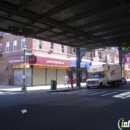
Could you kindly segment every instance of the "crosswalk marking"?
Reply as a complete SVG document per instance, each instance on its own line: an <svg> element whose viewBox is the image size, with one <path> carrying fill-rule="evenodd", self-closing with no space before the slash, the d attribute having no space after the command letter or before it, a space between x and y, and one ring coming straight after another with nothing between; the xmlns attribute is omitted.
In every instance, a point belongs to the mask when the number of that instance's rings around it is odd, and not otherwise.
<svg viewBox="0 0 130 130"><path fill-rule="evenodd" d="M3 95L10 95L21 94L25 94L21 92L0 92L0 96Z"/></svg>
<svg viewBox="0 0 130 130"><path fill-rule="evenodd" d="M76 94L80 92L78 91L73 92L75 91L73 91L71 92L66 93L69 94Z"/></svg>
<svg viewBox="0 0 130 130"><path fill-rule="evenodd" d="M111 95L116 93L118 92L111 92L109 93L103 94L100 96L104 96Z"/></svg>
<svg viewBox="0 0 130 130"><path fill-rule="evenodd" d="M112 90L110 91L105 91L91 90L81 90L83 91L79 90L77 90L75 91L62 92L58 92L58 94L66 94L70 95L85 96L93 96L97 95L103 97L108 96L117 97L118 95L123 96L123 99L125 95L125 99L127 94L127 98L130 97L130 92L123 92L123 93L117 90L113 91ZM56 94L55 91L54 93Z"/></svg>
<svg viewBox="0 0 130 130"><path fill-rule="evenodd" d="M90 95L95 95L103 93L106 93L106 91L101 91L103 92L95 92L97 93L87 94Z"/></svg>
<svg viewBox="0 0 130 130"><path fill-rule="evenodd" d="M98 92L96 91L91 92L93 91L87 91L89 92L80 93L77 95L83 95L90 94L94 92Z"/></svg>

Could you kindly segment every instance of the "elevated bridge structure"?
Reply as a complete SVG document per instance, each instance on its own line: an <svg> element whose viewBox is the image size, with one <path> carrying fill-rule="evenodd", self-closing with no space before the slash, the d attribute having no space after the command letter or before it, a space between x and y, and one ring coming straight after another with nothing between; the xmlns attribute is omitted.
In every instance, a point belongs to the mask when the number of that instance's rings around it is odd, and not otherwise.
<svg viewBox="0 0 130 130"><path fill-rule="evenodd" d="M79 46L85 48L88 50L99 48L110 47L116 46L121 47L121 46L128 47L130 46L130 0L0 0L0 30L6 32L11 33L17 35L39 39L73 47L77 47L77 53L80 52ZM77 54L78 59L81 57ZM77 64L78 65L79 61Z"/></svg>
<svg viewBox="0 0 130 130"><path fill-rule="evenodd" d="M20 35L48 41L65 45L77 47L93 48L91 49L112 46L129 46L130 42L130 0L0 0L0 30L11 33L16 35Z"/></svg>

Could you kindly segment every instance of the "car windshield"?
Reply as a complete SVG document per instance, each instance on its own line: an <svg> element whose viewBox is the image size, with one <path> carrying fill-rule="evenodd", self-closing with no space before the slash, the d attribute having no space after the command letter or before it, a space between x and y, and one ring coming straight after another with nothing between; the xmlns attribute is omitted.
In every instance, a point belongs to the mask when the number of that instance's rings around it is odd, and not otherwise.
<svg viewBox="0 0 130 130"><path fill-rule="evenodd" d="M101 78L101 74L93 74L89 77L92 78Z"/></svg>

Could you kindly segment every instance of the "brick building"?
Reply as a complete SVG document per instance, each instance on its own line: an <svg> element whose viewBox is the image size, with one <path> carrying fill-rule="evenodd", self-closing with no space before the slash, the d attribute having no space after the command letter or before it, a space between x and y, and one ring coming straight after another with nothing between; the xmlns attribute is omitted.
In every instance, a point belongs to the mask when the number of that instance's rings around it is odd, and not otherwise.
<svg viewBox="0 0 130 130"><path fill-rule="evenodd" d="M56 79L58 84L63 84L64 82L63 78L66 74L71 75L72 73L75 79L76 77L76 63L75 52L76 54L75 48L69 47L62 45L44 41L35 39L20 37L22 36L16 36L6 33L1 33L0 36L0 83L8 84L21 85L23 84L23 74L24 66L23 68L24 58L24 53L23 46L25 45L27 46L26 53L26 85L28 86L41 85L45 85L50 84L50 80L52 79ZM105 63L105 62L118 63L118 50L115 48L110 48L108 49L102 49L92 50L91 52L87 52L83 58L81 64L81 73L83 81L85 81L87 76L86 69L90 64L95 65Z"/></svg>

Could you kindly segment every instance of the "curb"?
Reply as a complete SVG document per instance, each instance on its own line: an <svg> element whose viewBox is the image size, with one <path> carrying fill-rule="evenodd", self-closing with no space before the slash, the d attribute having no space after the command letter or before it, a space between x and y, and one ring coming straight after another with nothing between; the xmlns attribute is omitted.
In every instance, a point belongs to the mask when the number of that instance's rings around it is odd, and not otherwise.
<svg viewBox="0 0 130 130"><path fill-rule="evenodd" d="M72 90L70 89L65 89L63 90L50 90L46 92L67 92ZM86 89L84 88L74 88L73 91L82 89Z"/></svg>

